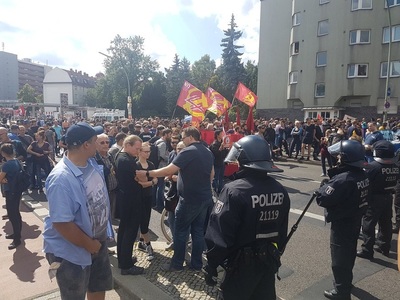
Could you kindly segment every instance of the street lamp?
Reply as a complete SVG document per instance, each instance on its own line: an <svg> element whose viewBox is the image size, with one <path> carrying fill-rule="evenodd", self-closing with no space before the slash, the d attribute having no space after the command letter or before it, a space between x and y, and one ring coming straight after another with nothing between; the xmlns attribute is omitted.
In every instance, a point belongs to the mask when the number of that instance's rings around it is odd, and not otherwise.
<svg viewBox="0 0 400 300"><path fill-rule="evenodd" d="M387 116L387 110L388 110L390 106L390 102L389 101L391 92L389 88L389 84L391 69L391 53L392 35L392 31L391 12L389 2L389 0L386 0L387 12L388 16L389 28L389 37L388 50L387 73L385 89L385 100L384 105L383 122L386 120Z"/></svg>
<svg viewBox="0 0 400 300"><path fill-rule="evenodd" d="M130 83L128 75L126 70L124 66L121 61L119 61L121 65L122 69L125 74L127 81L128 90L127 103L128 118L131 119L132 119L132 105L131 94ZM108 58L112 59L112 57L111 56L101 52L97 52L100 54Z"/></svg>

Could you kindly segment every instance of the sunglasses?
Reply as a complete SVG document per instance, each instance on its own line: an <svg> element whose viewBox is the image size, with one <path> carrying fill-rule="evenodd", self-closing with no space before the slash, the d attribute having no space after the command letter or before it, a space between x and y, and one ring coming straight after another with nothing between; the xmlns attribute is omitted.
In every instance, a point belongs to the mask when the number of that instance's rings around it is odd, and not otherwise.
<svg viewBox="0 0 400 300"><path fill-rule="evenodd" d="M109 141L101 141L100 143L101 145L108 144L109 144Z"/></svg>

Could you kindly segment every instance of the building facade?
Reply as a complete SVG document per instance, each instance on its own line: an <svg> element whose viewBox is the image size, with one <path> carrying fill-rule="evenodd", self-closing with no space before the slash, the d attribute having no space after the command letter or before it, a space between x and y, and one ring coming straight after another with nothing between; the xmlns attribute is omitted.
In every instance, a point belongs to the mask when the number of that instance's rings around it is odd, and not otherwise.
<svg viewBox="0 0 400 300"><path fill-rule="evenodd" d="M89 89L95 87L95 78L91 77L87 74L80 71L75 71L71 69L68 71L57 67L47 73L43 81L43 96L46 114L58 114L62 108L64 115L66 111L72 111L79 110L79 107L86 107L85 97Z"/></svg>
<svg viewBox="0 0 400 300"><path fill-rule="evenodd" d="M400 0L388 0L389 9L386 5L386 0L261 0L260 39L257 112L261 117L285 117L301 119L320 116L326 119L342 118L346 115L361 118L379 117L385 112L390 116L397 115L400 92ZM388 66L389 37L391 50L388 91L386 90ZM389 11L391 16L391 34L389 28Z"/></svg>
<svg viewBox="0 0 400 300"><path fill-rule="evenodd" d="M0 50L0 106L8 106L13 103L17 100L18 84L18 62L17 55L10 53L5 52Z"/></svg>
<svg viewBox="0 0 400 300"><path fill-rule="evenodd" d="M27 58L23 59L18 61L18 76L19 90L21 90L25 84L29 84L35 91L35 95L43 95L43 80L46 73L50 71L53 68L42 64L33 63L31 59Z"/></svg>

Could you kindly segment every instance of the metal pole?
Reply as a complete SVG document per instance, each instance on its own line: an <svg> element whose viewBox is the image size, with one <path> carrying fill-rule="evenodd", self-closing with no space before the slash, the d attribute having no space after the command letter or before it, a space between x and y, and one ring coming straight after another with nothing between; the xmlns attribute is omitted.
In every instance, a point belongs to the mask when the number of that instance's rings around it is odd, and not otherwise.
<svg viewBox="0 0 400 300"><path fill-rule="evenodd" d="M384 123L387 117L387 111L389 103L390 95L388 95L389 82L391 73L391 54L392 34L392 27L391 16L391 12L388 0L386 0L388 18L389 26L389 37L388 52L387 71L387 75L385 89L385 101L384 106L383 121Z"/></svg>

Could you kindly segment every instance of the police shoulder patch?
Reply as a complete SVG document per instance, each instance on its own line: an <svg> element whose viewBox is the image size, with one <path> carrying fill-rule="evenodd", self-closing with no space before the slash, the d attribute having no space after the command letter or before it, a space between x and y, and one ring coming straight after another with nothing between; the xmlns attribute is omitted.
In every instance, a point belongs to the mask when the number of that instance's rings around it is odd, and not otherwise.
<svg viewBox="0 0 400 300"><path fill-rule="evenodd" d="M219 214L221 211L224 205L224 203L222 201L218 200L215 204L214 208L214 212L215 214Z"/></svg>
<svg viewBox="0 0 400 300"><path fill-rule="evenodd" d="M334 194L332 193L336 190L331 186L327 186L325 190L325 193L328 195Z"/></svg>

